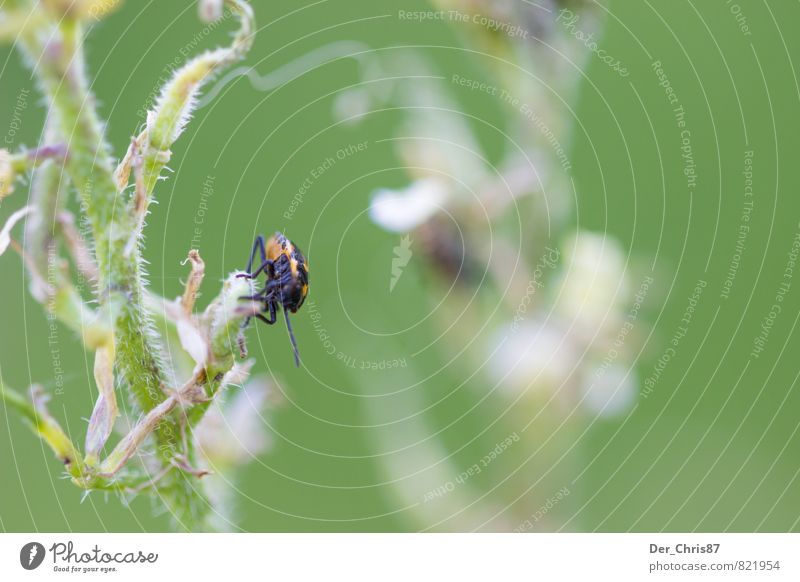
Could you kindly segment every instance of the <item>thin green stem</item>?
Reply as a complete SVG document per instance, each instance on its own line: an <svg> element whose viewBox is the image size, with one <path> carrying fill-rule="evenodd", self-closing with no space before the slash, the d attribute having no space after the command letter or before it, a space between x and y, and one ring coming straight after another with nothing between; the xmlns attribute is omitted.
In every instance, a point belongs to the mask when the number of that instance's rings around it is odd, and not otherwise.
<svg viewBox="0 0 800 582"><path fill-rule="evenodd" d="M139 261L125 257L124 252L132 227L130 215L125 211L113 177L113 164L101 131L102 126L94 105L83 70L81 24L68 20L45 42L42 35L32 34L25 36L24 45L32 58L39 57L36 72L58 115L60 132L69 145L69 153L65 165L70 178L78 191L92 229L98 266L99 303L108 307L110 313L116 313L117 366L133 393L135 403L144 411L150 410L164 399L158 354L160 350L142 303L142 275ZM157 431L160 451L168 452L172 442L165 428ZM178 430L174 425L171 435Z"/></svg>
<svg viewBox="0 0 800 582"><path fill-rule="evenodd" d="M243 318L252 315L254 306L239 303L239 296L252 293L250 281L228 280L220 299L202 316L192 315L192 305L203 273L201 268L184 296L180 316L170 321L183 342L188 328L196 364L191 380L180 388L162 358L163 349L145 305L145 284L141 252L144 218L160 175L171 155L170 149L189 116L199 89L223 67L242 58L251 46L254 23L252 11L244 0L225 0L225 5L240 18L241 26L230 46L203 53L186 64L165 87L143 133L137 137L116 172L84 69L82 20L112 4L90 0L46 0L31 8L31 26L14 21L15 31L54 112L55 123L47 132L70 146L62 165L77 192L92 233L94 258L67 227L72 224L64 205L64 181L57 179L59 165L50 161L38 174L31 206L24 211L35 213L24 255L33 277L32 292L40 301L47 300L62 321L83 333L86 347L97 350L94 375L100 391L87 434L84 458L40 403L28 403L20 395L0 388L3 402L19 410L66 464L75 482L86 489L124 490L131 483L151 483L177 524L186 529L205 527L211 507L194 478L204 474L192 468L193 444L189 428L206 411L209 400L225 385L226 374L234 369L236 344ZM103 462L99 460L116 418L115 379L125 385L143 416ZM59 248L55 235L60 233L79 270L87 265L100 307L96 312L87 308L65 269L48 269ZM57 157L58 150L43 150L32 158L0 151L0 196L11 192L14 176L40 162L43 157ZM158 477L142 482L128 462L147 442L155 446L155 455L143 461L142 468ZM131 168L137 173L133 197L125 193ZM0 13L0 41L4 22ZM64 229L54 231L57 221Z"/></svg>

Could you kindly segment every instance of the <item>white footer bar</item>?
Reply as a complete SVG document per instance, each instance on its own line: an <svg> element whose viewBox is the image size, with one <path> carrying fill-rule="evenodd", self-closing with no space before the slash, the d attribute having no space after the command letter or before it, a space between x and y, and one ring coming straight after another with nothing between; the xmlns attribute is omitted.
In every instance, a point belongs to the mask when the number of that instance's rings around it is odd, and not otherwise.
<svg viewBox="0 0 800 582"><path fill-rule="evenodd" d="M172 576L181 582L194 579L232 581L251 579L255 573L264 580L386 581L471 580L600 580L629 581L706 580L800 581L800 534L334 534L0 534L0 539L0 580L98 579L120 581L167 580Z"/></svg>

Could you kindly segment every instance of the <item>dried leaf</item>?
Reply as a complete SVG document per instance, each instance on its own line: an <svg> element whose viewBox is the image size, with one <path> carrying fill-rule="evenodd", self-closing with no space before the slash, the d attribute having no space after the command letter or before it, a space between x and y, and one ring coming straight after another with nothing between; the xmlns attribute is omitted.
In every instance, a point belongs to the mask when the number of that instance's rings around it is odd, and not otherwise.
<svg viewBox="0 0 800 582"><path fill-rule="evenodd" d="M189 318L183 317L176 322L176 328L183 348L192 358L199 367L205 367L209 350L208 343L192 321Z"/></svg>
<svg viewBox="0 0 800 582"><path fill-rule="evenodd" d="M117 185L118 191L123 192L127 187L129 182L133 159L138 150L138 143L137 138L132 138L128 149L125 155L117 167L114 173L114 178Z"/></svg>
<svg viewBox="0 0 800 582"><path fill-rule="evenodd" d="M185 264L187 261L191 263L191 272L185 286L185 290L181 301L186 315L191 316L198 292L204 276L204 271L205 267L204 262L200 256L199 251L193 249L189 251L187 258L182 264Z"/></svg>
<svg viewBox="0 0 800 582"><path fill-rule="evenodd" d="M96 351L94 371L95 379L100 393L90 420L85 445L87 458L97 458L113 430L114 422L119 414L114 389L114 379L113 374L114 352L113 344L109 343Z"/></svg>

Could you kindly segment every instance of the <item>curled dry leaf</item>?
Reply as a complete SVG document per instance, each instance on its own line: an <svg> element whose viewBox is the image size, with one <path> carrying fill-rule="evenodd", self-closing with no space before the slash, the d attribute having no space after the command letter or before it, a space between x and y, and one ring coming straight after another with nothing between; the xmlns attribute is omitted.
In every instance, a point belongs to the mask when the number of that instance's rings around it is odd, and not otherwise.
<svg viewBox="0 0 800 582"><path fill-rule="evenodd" d="M176 321L176 327L183 349L190 355L197 365L196 369L200 369L205 367L207 360L209 348L208 343L205 338L190 317L183 315Z"/></svg>
<svg viewBox="0 0 800 582"><path fill-rule="evenodd" d="M97 459L113 429L114 423L119 413L114 390L114 378L113 374L114 356L114 350L113 341L97 349L95 357L94 376L100 393L89 422L85 445L87 459Z"/></svg>
<svg viewBox="0 0 800 582"><path fill-rule="evenodd" d="M203 280L205 267L204 262L200 256L199 251L192 249L189 252L186 260L182 263L191 262L191 270L189 278L186 283L184 293L181 300L183 308L187 316L191 315L193 310L200 286Z"/></svg>
<svg viewBox="0 0 800 582"><path fill-rule="evenodd" d="M191 262L191 272L186 284L183 296L173 303L169 311L171 317L176 321L176 328L182 347L192 358L196 364L195 372L205 367L208 359L209 349L209 343L201 330L192 314L198 291L204 276L204 263L197 250L191 249L185 262Z"/></svg>

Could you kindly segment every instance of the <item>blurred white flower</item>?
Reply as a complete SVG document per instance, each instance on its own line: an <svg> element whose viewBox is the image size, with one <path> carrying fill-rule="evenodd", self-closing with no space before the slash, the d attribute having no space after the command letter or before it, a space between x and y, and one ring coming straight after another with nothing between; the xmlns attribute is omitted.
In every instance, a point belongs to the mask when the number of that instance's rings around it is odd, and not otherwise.
<svg viewBox="0 0 800 582"><path fill-rule="evenodd" d="M370 205L370 216L375 223L387 230L400 233L407 232L424 223L440 209L448 197L448 191L443 181L435 178L424 178L414 182L407 188L402 190L380 189L375 192Z"/></svg>
<svg viewBox="0 0 800 582"><path fill-rule="evenodd" d="M266 451L270 443L262 416L268 400L271 387L270 381L262 377L254 377L241 388L229 388L224 397L227 401L222 404L217 399L200 423L195 434L201 450L212 468L226 467L242 465Z"/></svg>
<svg viewBox="0 0 800 582"><path fill-rule="evenodd" d="M490 377L502 390L512 396L524 393L531 395L556 393L562 402L573 403L580 401L583 408L594 416L613 417L626 413L635 402L638 386L638 382L634 371L623 364L597 366L590 360L584 360L583 349L575 336L551 318L548 322L534 319L520 323L516 326L505 326L495 333L487 347L491 355L488 361L487 370Z"/></svg>
<svg viewBox="0 0 800 582"><path fill-rule="evenodd" d="M0 149L0 200L13 192L14 181L15 177L12 164L11 155L7 149Z"/></svg>
<svg viewBox="0 0 800 582"><path fill-rule="evenodd" d="M580 324L587 331L594 334L599 330L619 324L619 308L626 300L629 294L629 288L625 266L625 256L619 244L610 237L586 231L578 231L561 248L564 261L555 309L566 320Z"/></svg>
<svg viewBox="0 0 800 582"><path fill-rule="evenodd" d="M488 362L488 372L491 378L504 389L513 393L527 391L557 391L562 389L578 362L579 355L569 337L557 323L549 322L545 323L535 319L520 323L517 327L505 326L495 334L488 347L490 355L494 351Z"/></svg>
<svg viewBox="0 0 800 582"><path fill-rule="evenodd" d="M634 403L638 387L638 383L633 370L621 365L616 364L606 367L600 367L587 374L581 386L583 405L598 416L609 417L617 416L628 411Z"/></svg>

